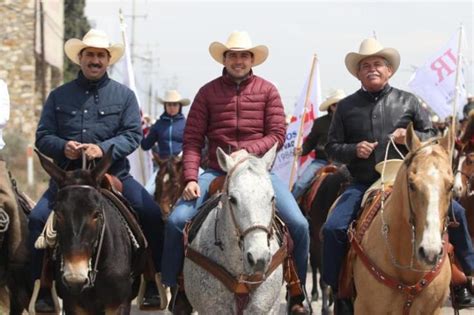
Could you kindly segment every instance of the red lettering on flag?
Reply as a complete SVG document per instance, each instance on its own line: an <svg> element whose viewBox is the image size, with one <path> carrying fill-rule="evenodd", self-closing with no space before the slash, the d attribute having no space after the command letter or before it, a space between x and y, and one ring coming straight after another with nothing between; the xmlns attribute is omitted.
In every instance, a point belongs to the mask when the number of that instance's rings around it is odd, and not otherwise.
<svg viewBox="0 0 474 315"><path fill-rule="evenodd" d="M456 62L457 62L456 58L453 54L451 49L448 49L443 55L435 60L431 65L431 69L437 72L438 79L438 83L442 82L444 80L443 71L444 69L446 72L446 76L448 76L454 73L456 66ZM451 62L452 66L451 68L449 64L447 64Z"/></svg>

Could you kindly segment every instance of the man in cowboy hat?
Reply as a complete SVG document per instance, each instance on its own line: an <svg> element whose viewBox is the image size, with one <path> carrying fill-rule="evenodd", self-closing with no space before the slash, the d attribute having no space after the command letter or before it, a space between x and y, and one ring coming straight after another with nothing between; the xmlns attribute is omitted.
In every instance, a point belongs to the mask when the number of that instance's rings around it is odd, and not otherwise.
<svg viewBox="0 0 474 315"><path fill-rule="evenodd" d="M347 164L354 181L348 186L323 227L324 244L323 269L323 280L337 292L340 268L347 249L347 238L346 234L349 223L354 220L360 207L364 193L379 176L374 167L379 162L383 161L390 134L394 137L395 142L401 152L407 153L405 142L406 128L411 121L418 136L425 140L435 134L427 111L423 109L417 98L410 93L395 88L389 85L389 80L399 67L400 57L398 51L392 48L384 48L376 39L368 38L361 43L359 53L353 52L346 55L345 62L348 71L361 82L361 88L353 94L340 101L330 126L326 151L329 157ZM474 271L474 254L470 237L468 233L464 209L454 201L453 208L460 227L449 231L450 236L464 270L470 272ZM458 292L458 301L463 304L471 304L470 294L462 287ZM337 299L335 306L339 314L351 308L347 301ZM392 147L388 158L399 157Z"/></svg>
<svg viewBox="0 0 474 315"><path fill-rule="evenodd" d="M338 102L346 96L343 90L338 89L333 91L319 107L319 111L323 112L327 110L327 114L314 120L312 128L302 147L295 148L295 155L299 156L303 155L304 156L314 150L316 154L315 159L308 165L303 174L299 177L294 186L292 192L293 196L297 199L303 194L310 185L317 171L328 163L327 155L325 151L325 146L327 142L327 136L332 117Z"/></svg>
<svg viewBox="0 0 474 315"><path fill-rule="evenodd" d="M67 57L81 68L76 79L59 87L51 92L44 106L36 133L36 146L40 152L52 158L56 164L63 168L72 169L81 168L81 155L83 150L88 161L99 159L113 146L113 163L108 172L120 179L123 184L123 195L138 213L142 228L152 252L156 270L160 272L163 238L163 225L160 208L138 182L129 174L130 166L127 156L138 147L142 136L140 115L136 97L132 90L108 77L107 72L108 66L118 61L125 51L122 44L111 45L107 35L101 31L92 29L81 39L71 39L66 42L64 47ZM57 189L55 182L50 182L49 188L43 195L29 217L29 242L32 253L32 271L33 281L40 278L43 252L34 248L34 244L41 232L50 213ZM41 291L37 304L37 312L51 310L51 303L47 299L47 293ZM155 294L145 299L145 305L161 303Z"/></svg>
<svg viewBox="0 0 474 315"><path fill-rule="evenodd" d="M193 102L185 129L183 151L185 188L181 200L167 221L165 236L165 251L169 253L163 263L163 280L166 285L176 286L178 275L182 269L183 255L182 232L185 222L194 216L198 208L207 197L210 182L216 177L223 174L217 162L216 151L218 147L233 155L245 152L261 156L276 144L281 148L285 137L285 114L278 91L273 84L253 74L252 68L264 62L268 55L268 48L262 45L253 46L247 32L233 32L226 43L212 42L209 48L212 58L224 66L223 74L200 89ZM288 226L294 242L294 255L300 279L304 284L306 274L307 259L309 244L308 223L301 213L296 202L286 186L274 175L274 174L270 174L276 195L277 207L282 218ZM198 178L198 173L201 157L201 152L206 136L209 142L209 168ZM306 312L302 305L305 296L301 295L292 298L290 304L293 313L301 314ZM181 292L176 298L175 309L181 307L179 303L180 299L186 302Z"/></svg>

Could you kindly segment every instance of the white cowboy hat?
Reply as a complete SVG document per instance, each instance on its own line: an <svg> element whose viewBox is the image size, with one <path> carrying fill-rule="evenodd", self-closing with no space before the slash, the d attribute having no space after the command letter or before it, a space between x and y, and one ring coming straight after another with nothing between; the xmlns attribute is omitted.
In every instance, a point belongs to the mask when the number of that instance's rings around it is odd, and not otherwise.
<svg viewBox="0 0 474 315"><path fill-rule="evenodd" d="M189 99L185 98L182 98L178 91L176 90L166 90L164 98L162 98L158 97L158 101L162 104L169 103L179 103L183 106L187 106L191 103Z"/></svg>
<svg viewBox="0 0 474 315"><path fill-rule="evenodd" d="M345 58L345 63L346 67L351 74L357 78L357 74L359 69L359 65L360 61L368 57L373 56L379 56L385 58L389 62L393 69L393 73L396 72L400 64L400 56L397 50L393 48L384 48L375 38L369 38L362 41L359 49L359 53L353 52L347 54Z"/></svg>
<svg viewBox="0 0 474 315"><path fill-rule="evenodd" d="M64 48L67 57L74 63L80 65L78 54L85 48L89 47L106 49L110 54L110 58L109 65L112 65L120 59L124 53L124 45L119 43L117 44L111 45L108 37L106 33L100 30L92 29L84 35L82 40L75 38L70 39L65 43Z"/></svg>
<svg viewBox="0 0 474 315"><path fill-rule="evenodd" d="M346 95L344 91L340 89L336 89L338 90L333 91L319 107L319 111L327 111L330 106L334 104L339 102L341 100L346 97Z"/></svg>
<svg viewBox="0 0 474 315"><path fill-rule="evenodd" d="M236 51L248 51L253 54L254 58L253 66L256 66L264 62L268 56L268 47L264 45L253 46L250 38L247 32L243 31L233 31L230 35L226 43L215 42L211 43L209 47L209 51L214 60L215 60L219 63L223 64L224 60L224 53L229 50Z"/></svg>

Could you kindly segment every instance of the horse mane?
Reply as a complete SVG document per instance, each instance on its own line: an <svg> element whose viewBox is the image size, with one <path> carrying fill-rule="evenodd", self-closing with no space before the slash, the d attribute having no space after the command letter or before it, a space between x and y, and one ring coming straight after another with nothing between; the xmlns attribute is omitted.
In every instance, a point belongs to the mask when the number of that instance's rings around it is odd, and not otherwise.
<svg viewBox="0 0 474 315"><path fill-rule="evenodd" d="M463 131L462 132L460 139L462 143L467 143L471 140L474 135L474 111L471 111L469 114L468 121Z"/></svg>
<svg viewBox="0 0 474 315"><path fill-rule="evenodd" d="M244 159L245 159L247 163L242 163L240 167L233 173L234 176L245 170L249 170L257 174L258 175L266 175L267 171L265 167L262 167L262 161L256 156L252 154L250 154L243 158Z"/></svg>

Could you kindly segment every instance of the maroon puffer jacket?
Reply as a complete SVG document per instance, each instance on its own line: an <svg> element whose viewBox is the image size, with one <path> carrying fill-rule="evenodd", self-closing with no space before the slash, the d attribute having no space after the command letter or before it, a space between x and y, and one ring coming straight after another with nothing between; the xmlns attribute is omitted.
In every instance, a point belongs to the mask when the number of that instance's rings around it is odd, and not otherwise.
<svg viewBox="0 0 474 315"><path fill-rule="evenodd" d="M275 86L269 82L250 73L250 77L238 85L224 75L208 83L200 89L194 100L189 113L184 133L183 146L184 172L184 179L186 183L190 181L197 181L201 154L201 149L204 145L205 135L209 140L209 167L220 171L216 154L217 147L221 147L226 153L230 153L242 149L258 156L264 155L277 141L279 149L283 144L285 136L285 118L284 109L278 92Z"/></svg>

